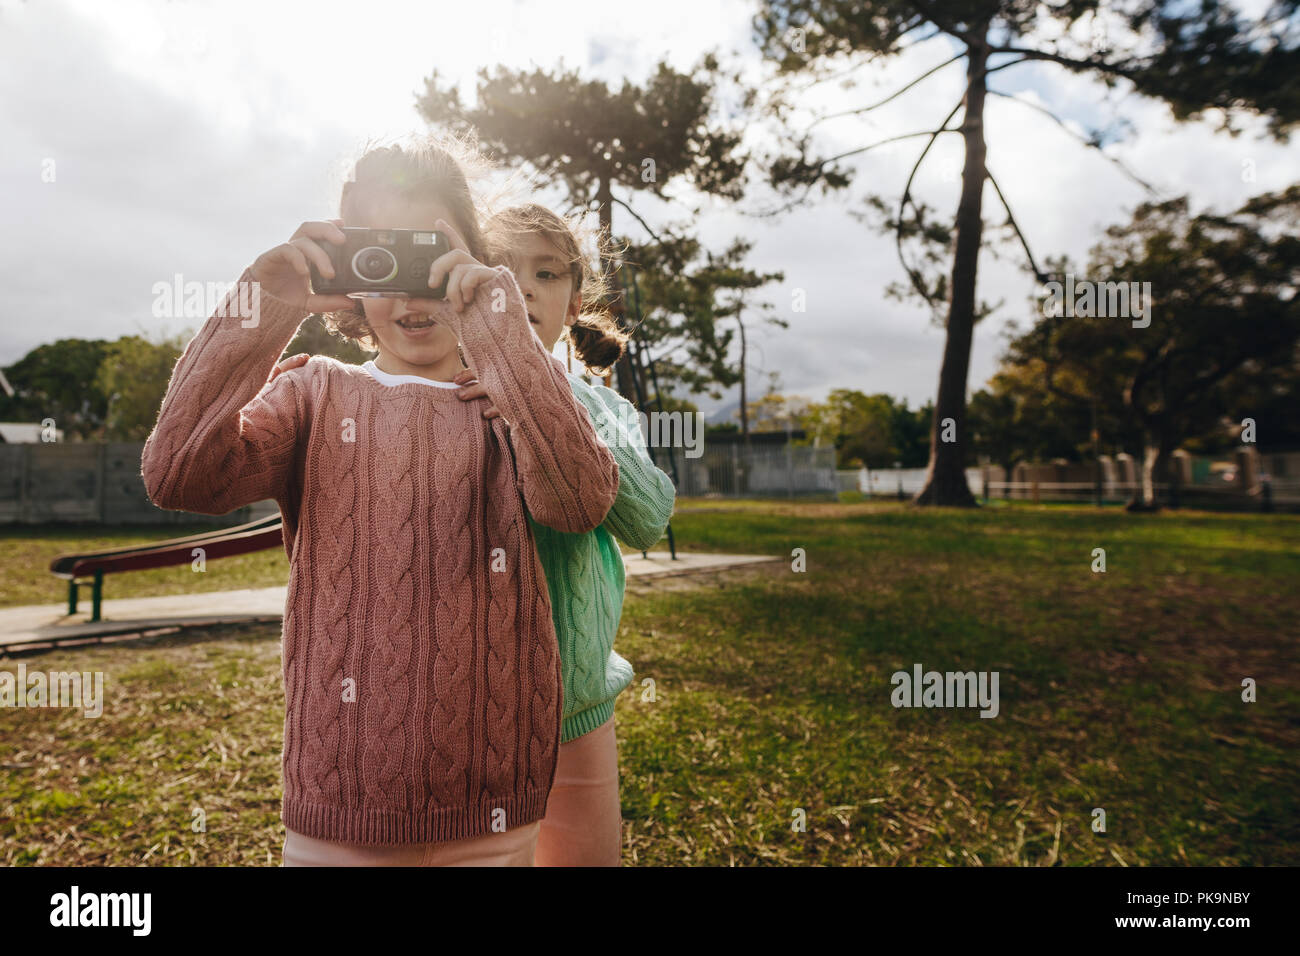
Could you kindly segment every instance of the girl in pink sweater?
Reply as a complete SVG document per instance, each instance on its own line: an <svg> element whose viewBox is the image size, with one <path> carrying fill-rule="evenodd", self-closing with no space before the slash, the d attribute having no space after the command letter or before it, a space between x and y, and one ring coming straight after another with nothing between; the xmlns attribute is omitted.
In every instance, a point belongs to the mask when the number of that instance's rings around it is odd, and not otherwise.
<svg viewBox="0 0 1300 956"><path fill-rule="evenodd" d="M618 492L618 468L556 361L531 332L521 292L508 270L482 265L483 239L464 171L447 149L426 144L371 150L359 161L342 197L340 221L304 223L289 241L260 255L179 359L141 462L149 497L161 507L218 515L268 497L279 502L291 567L283 627L285 864L529 864L556 769L563 692L549 598L527 518L567 533L587 532L602 523ZM324 244L342 241L339 225L440 230L451 236L454 250L432 263L429 286L449 285L443 300L353 299L311 294L308 263L332 275ZM374 371L319 356L268 381L276 361L311 312L331 312L335 327L378 350ZM457 342L501 417L484 421L481 402L462 403L453 380L462 367Z"/></svg>

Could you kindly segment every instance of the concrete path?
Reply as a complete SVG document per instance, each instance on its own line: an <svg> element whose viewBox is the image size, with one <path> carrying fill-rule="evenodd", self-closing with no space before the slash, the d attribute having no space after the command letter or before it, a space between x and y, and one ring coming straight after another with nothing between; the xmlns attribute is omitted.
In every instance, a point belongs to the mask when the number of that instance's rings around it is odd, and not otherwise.
<svg viewBox="0 0 1300 956"><path fill-rule="evenodd" d="M82 586L79 606L87 610L69 616L66 603L0 609L0 656L10 650L99 641L106 638L205 625L281 619L288 587L278 587L211 592L162 597L114 599L106 596L101 607L101 621L89 623L89 590ZM763 556L722 554L681 553L674 562L667 552L651 552L644 558L638 553L623 556L628 577L656 577L725 569L786 559ZM113 593L114 575L108 575L104 583L105 595Z"/></svg>

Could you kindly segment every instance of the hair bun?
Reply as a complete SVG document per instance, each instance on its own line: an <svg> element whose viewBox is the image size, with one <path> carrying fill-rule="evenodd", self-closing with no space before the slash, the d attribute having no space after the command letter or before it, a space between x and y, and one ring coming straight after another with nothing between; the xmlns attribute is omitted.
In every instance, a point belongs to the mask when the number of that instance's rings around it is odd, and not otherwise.
<svg viewBox="0 0 1300 956"><path fill-rule="evenodd" d="M592 372L603 375L618 362L625 352L628 334L619 329L609 317L599 315L583 315L567 330L580 361Z"/></svg>

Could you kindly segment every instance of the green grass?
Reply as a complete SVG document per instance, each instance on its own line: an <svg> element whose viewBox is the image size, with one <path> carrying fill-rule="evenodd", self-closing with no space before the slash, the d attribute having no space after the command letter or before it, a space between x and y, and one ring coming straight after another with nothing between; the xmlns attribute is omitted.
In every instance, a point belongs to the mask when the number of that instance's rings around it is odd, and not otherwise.
<svg viewBox="0 0 1300 956"><path fill-rule="evenodd" d="M188 525L107 527L103 525L65 525L46 528L18 525L0 526L0 607L64 603L67 599L67 582L49 573L50 561L62 553L91 551L158 542L230 526ZM287 583L289 566L287 556L282 547L206 562L206 571L196 572L188 565L108 575L104 578L104 599L146 597L264 587ZM89 608L89 587L81 587L79 610Z"/></svg>
<svg viewBox="0 0 1300 956"><path fill-rule="evenodd" d="M638 672L617 706L626 864L1300 865L1297 817L1300 669L1295 641L1300 573L1300 520L1289 516L1170 513L1136 516L1109 509L1029 505L973 511L919 510L891 503L808 503L683 500L673 521L680 548L780 555L806 549L806 573L784 565L631 583L617 646ZM27 657L27 668L105 671L105 713L92 720L64 711L0 711L0 834L6 863L278 864L283 838L279 815L283 707L277 626L249 625ZM1001 714L982 720L974 710L894 709L889 675L915 663L937 670L998 670ZM1258 681L1258 703L1240 701L1245 676ZM1106 574L1091 572L1093 548L1106 549ZM1094 807L1106 812L1106 833L1091 830ZM206 815L206 833L191 829L196 808Z"/></svg>

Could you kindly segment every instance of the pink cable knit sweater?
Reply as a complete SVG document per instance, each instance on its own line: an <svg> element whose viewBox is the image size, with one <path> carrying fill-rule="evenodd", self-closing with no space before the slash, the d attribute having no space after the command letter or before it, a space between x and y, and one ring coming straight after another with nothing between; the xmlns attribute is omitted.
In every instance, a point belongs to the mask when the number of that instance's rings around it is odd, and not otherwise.
<svg viewBox="0 0 1300 956"><path fill-rule="evenodd" d="M548 592L526 516L563 532L586 532L600 525L616 498L619 469L562 372L533 333L514 276L501 269L459 317L447 310L467 360L506 420L483 421L480 402L462 402L453 389L382 385L361 368L319 356L267 383L273 367L307 313L262 291L257 325L232 294L189 343L175 368L156 425L142 452L142 474L151 499L160 507L217 515L268 497L279 502L291 567L283 626L284 730L282 815L286 827L319 839L374 844L457 840L541 819L555 772L561 715L561 676ZM490 310L497 290L505 293L505 313Z"/></svg>

